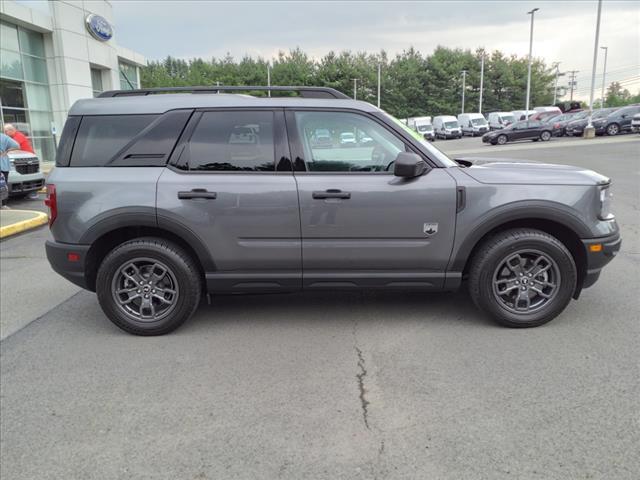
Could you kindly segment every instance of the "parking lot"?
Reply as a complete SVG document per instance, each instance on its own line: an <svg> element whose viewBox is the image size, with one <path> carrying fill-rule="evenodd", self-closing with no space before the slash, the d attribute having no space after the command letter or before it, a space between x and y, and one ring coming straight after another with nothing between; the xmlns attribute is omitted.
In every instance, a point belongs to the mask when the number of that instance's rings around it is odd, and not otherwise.
<svg viewBox="0 0 640 480"><path fill-rule="evenodd" d="M101 479L110 478L199 479L307 478L332 479L444 479L637 479L640 468L640 361L638 357L640 297L640 139L636 134L587 140L569 138L495 146L483 145L479 137L436 142L436 146L455 157L474 156L523 159L583 166L613 178L614 210L622 229L622 250L597 283L552 322L540 328L520 330L502 329L478 313L465 292L444 294L366 292L216 297L173 335L146 338L130 336L108 322L93 294L78 289L53 273L44 259L45 227L1 242L2 340L0 348L2 479ZM23 200L14 208L30 208L39 201Z"/></svg>

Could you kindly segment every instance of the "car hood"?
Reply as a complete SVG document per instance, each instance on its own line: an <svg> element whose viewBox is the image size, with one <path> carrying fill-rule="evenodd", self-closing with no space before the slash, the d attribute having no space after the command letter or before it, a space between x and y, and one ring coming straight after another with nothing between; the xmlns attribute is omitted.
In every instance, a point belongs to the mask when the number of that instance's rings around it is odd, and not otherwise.
<svg viewBox="0 0 640 480"><path fill-rule="evenodd" d="M21 150L14 150L7 152L7 156L11 159L20 159L27 158L31 159L33 158L37 158L37 155L33 153Z"/></svg>
<svg viewBox="0 0 640 480"><path fill-rule="evenodd" d="M600 185L609 183L610 179L591 170L573 166L542 163L513 159L498 159L471 157L460 157L455 160L467 168L463 171L479 182L489 184L513 184L546 185Z"/></svg>

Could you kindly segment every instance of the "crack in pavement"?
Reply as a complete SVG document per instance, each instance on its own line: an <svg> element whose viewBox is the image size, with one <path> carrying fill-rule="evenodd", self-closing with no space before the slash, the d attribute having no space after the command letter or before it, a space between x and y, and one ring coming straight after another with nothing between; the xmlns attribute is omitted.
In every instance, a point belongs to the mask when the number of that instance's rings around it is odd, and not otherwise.
<svg viewBox="0 0 640 480"><path fill-rule="evenodd" d="M354 345L354 348L357 354L358 358L357 364L360 371L356 376L358 382L359 394L360 399L363 418L364 423L367 429L370 429L368 418L368 406L370 403L366 398L366 390L364 384L364 378L366 377L367 373L365 362L362 352L357 345Z"/></svg>

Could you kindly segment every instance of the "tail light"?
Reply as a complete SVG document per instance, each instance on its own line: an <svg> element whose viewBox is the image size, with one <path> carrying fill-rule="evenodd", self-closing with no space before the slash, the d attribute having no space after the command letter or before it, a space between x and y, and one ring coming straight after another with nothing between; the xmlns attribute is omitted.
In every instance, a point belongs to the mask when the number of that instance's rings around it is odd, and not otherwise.
<svg viewBox="0 0 640 480"><path fill-rule="evenodd" d="M49 227L51 227L57 217L58 210L57 209L57 200L56 189L55 185L51 184L47 184L46 188L47 190L46 194L46 198L44 201L45 205L49 208Z"/></svg>

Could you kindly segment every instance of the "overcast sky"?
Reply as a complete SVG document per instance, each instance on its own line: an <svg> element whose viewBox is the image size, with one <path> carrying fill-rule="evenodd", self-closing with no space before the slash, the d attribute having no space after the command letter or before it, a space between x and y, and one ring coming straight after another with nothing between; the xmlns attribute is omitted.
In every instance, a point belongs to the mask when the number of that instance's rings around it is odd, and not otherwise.
<svg viewBox="0 0 640 480"><path fill-rule="evenodd" d="M170 55L181 58L223 56L228 52L238 59L246 54L268 58L298 46L317 59L330 51L344 50L377 52L383 49L392 55L412 46L424 53L431 53L437 45L475 49L479 47L522 55L528 55L530 17L525 13L536 6L533 55L544 59L549 64L559 60L561 71L578 70L578 97L587 99L590 82L597 8L597 1L522 1L328 2L244 2L119 0L112 2L118 43L142 53L149 59L159 59ZM609 46L607 81L623 79L625 86L634 92L640 88L640 2L604 0L599 44ZM603 57L600 53L598 64L598 85L601 81Z"/></svg>

